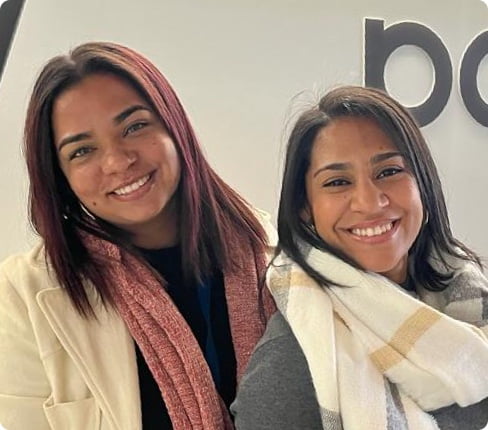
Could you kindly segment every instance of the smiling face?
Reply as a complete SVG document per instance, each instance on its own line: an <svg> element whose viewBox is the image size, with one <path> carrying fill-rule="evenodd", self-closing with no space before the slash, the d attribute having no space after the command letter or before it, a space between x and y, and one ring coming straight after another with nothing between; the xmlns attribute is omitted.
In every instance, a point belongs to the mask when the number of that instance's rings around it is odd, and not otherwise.
<svg viewBox="0 0 488 430"><path fill-rule="evenodd" d="M164 126L143 97L123 79L111 74L95 74L87 77L61 94L53 104L52 127L60 166L71 188L82 204L95 215L133 234L134 245L150 248L169 246L177 242L177 211L176 192L180 179L180 161L174 143Z"/></svg>
<svg viewBox="0 0 488 430"><path fill-rule="evenodd" d="M312 147L309 169L306 174L306 190L308 205L305 216L311 217L319 236L330 245L342 251L366 270L380 273L398 283L406 281L408 252L420 232L423 218L422 202L416 182L405 161L392 141L373 120L357 117L343 117L334 120L317 134Z"/></svg>

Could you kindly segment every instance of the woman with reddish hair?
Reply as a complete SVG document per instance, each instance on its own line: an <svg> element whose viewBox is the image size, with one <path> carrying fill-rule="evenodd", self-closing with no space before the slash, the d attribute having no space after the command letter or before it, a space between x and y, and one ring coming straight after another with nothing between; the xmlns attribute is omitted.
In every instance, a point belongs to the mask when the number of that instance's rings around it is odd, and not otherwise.
<svg viewBox="0 0 488 430"><path fill-rule="evenodd" d="M30 181L30 220L43 242L26 255L12 256L0 266L0 423L9 430L46 429L225 429L233 427L228 411L239 379L273 309L273 302L260 288L273 232L264 216L254 210L214 172L207 163L179 99L158 69L138 52L113 43L88 43L75 48L69 55L56 57L47 62L36 82L28 108L25 129L25 153Z"/></svg>

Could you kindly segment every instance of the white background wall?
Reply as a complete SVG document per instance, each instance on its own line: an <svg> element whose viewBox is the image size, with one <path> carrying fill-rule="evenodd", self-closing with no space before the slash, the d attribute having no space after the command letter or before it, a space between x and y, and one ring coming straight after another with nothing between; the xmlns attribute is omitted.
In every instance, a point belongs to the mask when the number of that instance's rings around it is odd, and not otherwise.
<svg viewBox="0 0 488 430"><path fill-rule="evenodd" d="M79 0L27 0L0 86L0 197L2 213L0 259L14 252L25 250L35 241L27 224L26 204L27 182L20 148L26 103L36 75L46 60L82 42L92 40L110 40L129 45L152 59L172 82L188 111L208 156L218 172L254 204L275 214L278 194L286 125L301 109L316 101L322 92L332 85L363 83L363 18L384 18L386 27L397 22L408 20L425 24L440 36L449 50L454 69L453 89L448 104L438 119L424 128L444 182L453 228L457 236L483 255L488 257L488 228L484 222L488 215L488 128L483 128L470 117L461 100L458 83L460 62L465 48L474 37L488 28L488 7L479 0L411 0L407 2L394 2L386 0L192 0ZM391 56L386 69L387 86L403 103L414 105L426 98L432 82L432 71L429 61L421 51L412 47L402 47ZM479 89L488 102L488 58L484 58L479 71Z"/></svg>

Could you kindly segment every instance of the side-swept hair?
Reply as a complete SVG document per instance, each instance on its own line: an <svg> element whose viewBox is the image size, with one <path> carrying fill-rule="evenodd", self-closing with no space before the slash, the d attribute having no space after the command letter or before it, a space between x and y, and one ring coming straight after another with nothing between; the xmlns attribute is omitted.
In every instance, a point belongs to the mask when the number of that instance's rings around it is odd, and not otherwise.
<svg viewBox="0 0 488 430"><path fill-rule="evenodd" d="M82 315L88 316L93 311L89 302L84 280L92 281L104 304L114 303L103 275L103 270L83 244L80 233L86 231L134 252L128 233L99 218L95 224L81 208L59 165L53 140L52 119L53 104L61 94L88 76L100 73L109 73L125 80L147 101L166 128L175 143L181 164L181 179L178 187L180 234L182 265L186 279L198 281L216 269L227 271L242 252L235 242L236 236L245 238L256 251L264 250L266 239L263 228L244 200L219 177L206 161L187 116L176 94L164 76L148 59L131 49L114 43L93 42L79 45L67 55L54 57L43 68L35 84L28 107L25 126L24 149L30 181L29 203L31 224L44 241L47 257L60 283L66 290L75 306Z"/></svg>
<svg viewBox="0 0 488 430"><path fill-rule="evenodd" d="M338 118L347 117L356 117L372 119L386 133L401 153L415 178L420 193L424 214L424 222L417 238L409 251L408 279L415 285L419 284L432 291L441 291L447 287L447 281L452 277L453 269L448 262L446 256L451 256L473 262L481 267L480 258L470 249L453 237L439 175L429 149L419 127L408 110L384 92L376 89L357 86L344 86L332 90L325 95L316 106L302 113L295 124L289 137L278 214L278 225L279 243L277 253L283 250L303 268L310 276L323 285L330 285L331 281L319 274L308 265L299 248L298 241L303 241L313 246L331 253L359 268L358 264L349 257L320 238L301 216L306 205L305 175L308 171L313 144L319 131ZM445 270L439 270L432 265L428 259L436 255Z"/></svg>

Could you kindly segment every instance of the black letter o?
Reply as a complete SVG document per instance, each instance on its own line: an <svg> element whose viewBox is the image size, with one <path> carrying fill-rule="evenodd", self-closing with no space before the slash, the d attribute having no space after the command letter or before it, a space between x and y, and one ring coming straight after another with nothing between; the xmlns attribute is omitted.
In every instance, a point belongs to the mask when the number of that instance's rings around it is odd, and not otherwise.
<svg viewBox="0 0 488 430"><path fill-rule="evenodd" d="M482 60L488 53L488 31L485 31L476 37L466 49L461 65L460 74L460 90L462 98L466 108L475 120L483 126L488 127L488 105L483 99L480 94L477 83L477 77L479 66Z"/></svg>

